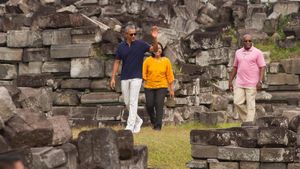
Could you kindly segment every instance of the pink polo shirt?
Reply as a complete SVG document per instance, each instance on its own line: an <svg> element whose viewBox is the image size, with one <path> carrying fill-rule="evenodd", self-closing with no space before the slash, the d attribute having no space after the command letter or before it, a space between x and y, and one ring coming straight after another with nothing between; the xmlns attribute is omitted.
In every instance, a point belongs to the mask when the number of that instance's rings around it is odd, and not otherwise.
<svg viewBox="0 0 300 169"><path fill-rule="evenodd" d="M236 82L235 82L237 87L256 87L256 86L259 81L259 76L260 78L259 72L259 68L266 66L266 65L263 54L260 50L252 46L248 51L243 48L237 50L235 54L235 58L233 66L237 68Z"/></svg>

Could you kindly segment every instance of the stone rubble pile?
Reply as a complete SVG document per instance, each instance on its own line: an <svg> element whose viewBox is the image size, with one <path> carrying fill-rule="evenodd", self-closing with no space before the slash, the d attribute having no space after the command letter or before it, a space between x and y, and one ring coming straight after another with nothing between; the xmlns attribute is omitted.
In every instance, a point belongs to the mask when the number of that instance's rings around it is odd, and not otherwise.
<svg viewBox="0 0 300 169"><path fill-rule="evenodd" d="M19 109L30 108L40 111L49 116L66 115L71 122L72 126L106 126L125 123L128 114L123 105L119 81L116 91L112 91L108 84L110 78L115 49L122 38L121 28L130 21L137 25L139 32L138 37L151 43L149 32L152 25L158 25L160 30L159 39L166 48L166 55L171 59L176 76L176 108L166 108L164 122L179 123L192 120L213 124L235 121L232 102L232 94L227 92L228 88L228 73L231 69L235 51L237 47L232 37L227 35L232 24L237 30L238 42L242 34L246 32L251 34L255 40L262 40L275 34L282 16L290 18L289 25L283 28L283 32L289 37L283 42L279 41L277 45L288 44L293 47L299 38L299 1L276 1L267 3L263 1L254 3L241 0L212 0L208 1L200 0L167 1L151 0L136 1L106 0L4 0L0 5L0 85L15 89L9 92L15 107ZM265 58L268 63L267 79L264 88L268 93L264 91L259 93L257 97L258 103L257 107L258 117L279 112L278 107L285 107L285 111L298 111L299 101L299 80L298 59L292 59L269 63L270 52L265 51ZM144 110L145 96L141 93L139 99L139 113L147 124L149 118ZM8 111L5 107L11 104L1 105L1 109ZM1 95L0 99L6 102L5 95Z"/></svg>
<svg viewBox="0 0 300 169"><path fill-rule="evenodd" d="M191 169L272 169L296 169L300 167L300 163L299 159L300 155L300 151L299 147L300 143L300 124L299 122L300 116L299 114L290 119L284 116L267 116L257 119L256 124L252 126L244 126L225 129L209 130L192 130L190 134L191 149L193 160L187 163L187 167Z"/></svg>
<svg viewBox="0 0 300 169"><path fill-rule="evenodd" d="M101 128L88 131L84 131L80 133L77 139L72 139L72 130L67 116L60 115L47 117L43 110L48 107L40 107L39 98L43 98L43 91L39 90L34 93L26 88L21 89L10 87L8 88L0 87L1 102L0 111L0 154L11 150L19 152L25 164L28 169L89 169L93 168L118 169L147 168L147 157L148 151L146 146L135 146L132 133L126 130L115 131L108 128ZM23 108L16 108L17 104L23 105ZM41 97L32 97L36 95Z"/></svg>
<svg viewBox="0 0 300 169"><path fill-rule="evenodd" d="M200 0L169 1L149 0L138 1L104 0L5 0L0 3L0 86L17 86L21 93L14 93L13 100L17 108L23 108L32 107L50 116L65 115L72 122L72 126L107 126L125 123L129 112L124 109L119 80L115 92L110 89L109 84L114 56L117 45L122 39L121 28L130 21L138 25L138 37L151 43L150 32L151 26L158 25L160 30L158 39L166 48L165 53L172 62L176 77L176 100L177 104L175 108L165 108L164 123L179 123L194 120L210 124L235 121L232 102L232 94L227 92L229 72L232 67L234 53L237 48L236 43L228 34L235 26L238 39L245 32L251 33L255 40L262 40L276 33L281 16L285 16L290 18L289 26L284 28L284 33L288 36L287 43L279 41L277 45L284 44L294 45L299 37L299 1L280 1L272 3L258 2L254 4L241 0L212 0L208 1ZM259 93L257 98L259 115L273 114L276 106L298 106L298 58L279 62L270 63L270 52L264 52L268 65L267 79L264 87L269 93L264 91ZM144 120L145 125L149 124L149 118L144 109L145 97L142 89L139 99L139 113ZM25 103L21 101L25 97L34 103Z"/></svg>
<svg viewBox="0 0 300 169"><path fill-rule="evenodd" d="M110 79L114 55L117 45L122 39L122 27L130 21L138 26L138 38L151 43L150 29L154 25L159 26L160 33L158 39L165 47L165 53L172 62L176 77L176 108L165 108L164 123L182 123L188 121L198 121L212 125L234 121L232 94L228 92L228 73L231 69L235 51L243 33L250 33L256 42L266 40L271 36L279 47L290 48L300 42L300 23L299 0L246 1L240 0L89 0L0 0L0 151L7 151L11 149L19 149L24 156L27 168L45 169L62 168L74 169L77 167L90 168L147 168L147 148L143 146L134 146L132 135L107 129L100 129L81 133L77 141L72 141L71 127L92 126L107 126L125 124L129 112L124 108L120 87L120 80L118 80L116 91L112 91L108 84ZM262 126L238 129L192 132L192 136L198 138L197 133L203 140L193 146L195 159L219 159L223 167L222 160L234 160L233 167L240 165L248 165L248 161L255 161L251 165L257 165L259 161L262 166L272 167L273 164L263 164L267 162L278 162L279 165L291 167L297 160L297 155L291 155L290 151L297 151L294 134L299 130L294 123L292 131L288 130L287 125L275 123L276 129L263 130ZM268 65L265 88L257 96L257 119L269 115L285 116L290 126L294 116L300 115L299 102L299 59L295 58L270 63L270 52L263 51ZM149 124L149 118L144 108L145 97L142 91L139 98L139 115L143 118L145 125ZM277 32L281 24L289 21L282 29L287 38L279 41ZM213 146L205 155L196 152L207 148L201 144ZM271 145L280 146L281 148L261 151ZM240 151L241 156L236 157L228 152ZM232 144L240 148L234 148L218 147ZM207 161L196 161L197 164L207 166ZM268 133L273 133L278 139L270 139ZM208 160L210 166L220 166L218 162L210 165L213 160ZM269 153L283 155L273 158ZM266 153L266 159L261 158L261 152ZM232 32L239 38L232 38ZM249 151L250 156L242 154ZM243 139L234 144L241 136ZM226 140L220 142L219 138Z"/></svg>

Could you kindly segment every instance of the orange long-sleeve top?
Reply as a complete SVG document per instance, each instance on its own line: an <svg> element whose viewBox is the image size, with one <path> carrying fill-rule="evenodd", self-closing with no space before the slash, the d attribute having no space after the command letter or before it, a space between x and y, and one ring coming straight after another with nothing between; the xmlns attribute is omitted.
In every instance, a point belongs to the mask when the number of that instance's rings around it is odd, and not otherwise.
<svg viewBox="0 0 300 169"><path fill-rule="evenodd" d="M144 88L168 88L168 84L174 81L174 75L172 70L172 66L170 61L167 57L155 58L150 56L145 59L143 65L143 71L142 73L144 81Z"/></svg>

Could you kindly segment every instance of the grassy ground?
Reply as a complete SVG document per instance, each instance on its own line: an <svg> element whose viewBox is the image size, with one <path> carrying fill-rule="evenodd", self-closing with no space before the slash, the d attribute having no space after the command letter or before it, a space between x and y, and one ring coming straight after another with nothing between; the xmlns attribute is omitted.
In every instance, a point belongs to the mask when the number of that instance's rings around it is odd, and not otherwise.
<svg viewBox="0 0 300 169"><path fill-rule="evenodd" d="M254 42L254 46L263 51L270 51L271 53L271 61L280 61L281 59L285 59L297 57L300 57L300 41L297 42L295 46L296 47L288 48L281 48L276 45L274 41L270 36L269 39L257 42ZM291 18L282 17L284 18L280 18L279 23L278 30L277 28L276 33L280 36L276 38L278 38L283 39L284 37L283 28L286 27L290 19ZM232 42L233 44L237 44L238 42L237 33L235 28L231 27L223 34L228 37L228 36L232 38Z"/></svg>
<svg viewBox="0 0 300 169"><path fill-rule="evenodd" d="M196 129L221 128L225 128L239 126L241 125L238 123L222 124L215 126L207 126L197 123L189 123L178 126L170 125L166 126L160 131L155 131L149 127L143 127L140 133L134 135L135 145L147 145L149 151L148 164L148 168L163 169L186 169L185 163L192 159L191 156L190 140L189 135L191 130ZM89 128L83 128L79 129L73 129L73 135L75 138L78 136L79 132L85 130L89 130ZM120 127L115 127L116 130L123 129Z"/></svg>
<svg viewBox="0 0 300 169"><path fill-rule="evenodd" d="M270 41L267 41L267 42L255 44L256 45L254 46L263 51L270 51L271 53L271 60L274 61L278 61L282 59L286 59L296 57L300 57L300 42L297 42L297 45L295 47L291 48L286 48L288 49L282 48L277 47L275 43Z"/></svg>

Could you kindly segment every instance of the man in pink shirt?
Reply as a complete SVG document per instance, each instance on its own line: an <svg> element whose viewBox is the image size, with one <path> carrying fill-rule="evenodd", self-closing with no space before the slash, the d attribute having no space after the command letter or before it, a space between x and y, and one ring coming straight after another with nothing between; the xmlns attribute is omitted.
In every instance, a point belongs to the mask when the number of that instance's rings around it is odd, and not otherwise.
<svg viewBox="0 0 300 169"><path fill-rule="evenodd" d="M229 87L230 91L234 91L234 102L236 114L237 112L243 122L253 122L255 118L255 98L257 90L261 89L264 76L264 73L266 64L262 53L259 49L255 48L252 44L252 37L247 34L243 36L243 48L236 51L235 56L233 67L229 80ZM235 85L233 90L233 84L232 82L236 75ZM246 100L246 107L244 104Z"/></svg>

